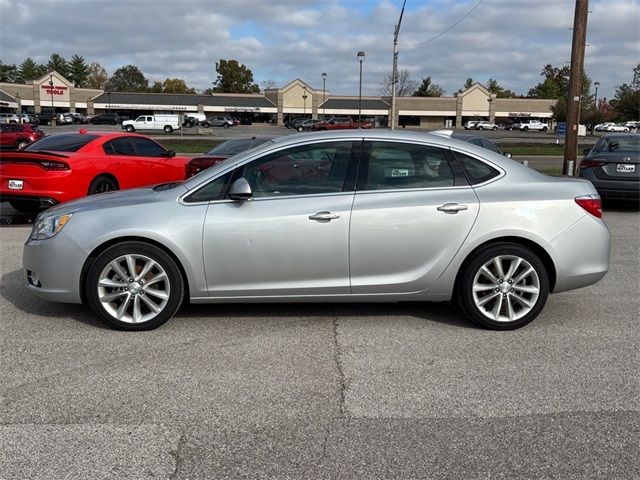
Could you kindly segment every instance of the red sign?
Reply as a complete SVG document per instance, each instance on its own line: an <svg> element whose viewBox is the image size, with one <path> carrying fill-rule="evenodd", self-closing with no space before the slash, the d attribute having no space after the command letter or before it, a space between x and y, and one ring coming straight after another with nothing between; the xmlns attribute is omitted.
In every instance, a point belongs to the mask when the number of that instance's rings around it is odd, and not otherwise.
<svg viewBox="0 0 640 480"><path fill-rule="evenodd" d="M69 88L65 86L47 85L41 85L41 88L45 89L47 95L62 95L64 94L64 90L66 90Z"/></svg>

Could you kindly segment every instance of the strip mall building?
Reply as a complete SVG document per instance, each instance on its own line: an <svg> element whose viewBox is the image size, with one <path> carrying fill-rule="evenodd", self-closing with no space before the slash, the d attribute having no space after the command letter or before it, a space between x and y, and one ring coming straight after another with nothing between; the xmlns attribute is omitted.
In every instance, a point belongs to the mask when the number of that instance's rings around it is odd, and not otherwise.
<svg viewBox="0 0 640 480"><path fill-rule="evenodd" d="M356 96L336 96L327 91L314 88L298 78L281 88L269 89L260 94L214 94L210 95L109 92L95 89L77 88L63 76L54 71L26 84L0 83L0 112L38 113L53 110L58 113L73 112L94 115L110 111L134 118L141 114L164 113L202 113L208 116L227 115L282 125L289 118L303 116L311 118L320 118L337 115L361 116L379 126L386 126L391 113L390 98L365 96L361 100ZM464 91L449 97L396 97L396 113L398 124L429 129L445 127L459 127L469 120L505 121L509 119L530 118L550 122L555 99L497 98L482 85L477 83Z"/></svg>

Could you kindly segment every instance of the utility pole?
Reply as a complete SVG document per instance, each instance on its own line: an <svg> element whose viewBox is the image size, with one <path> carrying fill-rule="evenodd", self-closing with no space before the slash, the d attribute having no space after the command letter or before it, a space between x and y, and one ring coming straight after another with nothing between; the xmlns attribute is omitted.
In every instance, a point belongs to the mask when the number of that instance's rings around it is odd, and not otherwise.
<svg viewBox="0 0 640 480"><path fill-rule="evenodd" d="M567 128L564 153L563 175L574 175L576 167L578 144L578 129L580 118L581 99L586 37L588 10L588 0L576 0L573 33L570 76L569 81L569 90L567 102Z"/></svg>
<svg viewBox="0 0 640 480"><path fill-rule="evenodd" d="M397 75L398 42L398 37L400 29L405 6L407 0L404 0L400 15L398 22L394 30L393 53L392 75L391 98L391 108L390 129L395 130L396 91Z"/></svg>

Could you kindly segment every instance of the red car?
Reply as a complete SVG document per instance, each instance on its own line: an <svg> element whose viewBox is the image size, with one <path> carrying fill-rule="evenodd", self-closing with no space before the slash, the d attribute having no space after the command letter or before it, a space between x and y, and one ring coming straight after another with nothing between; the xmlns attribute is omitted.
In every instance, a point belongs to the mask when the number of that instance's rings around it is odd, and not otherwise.
<svg viewBox="0 0 640 480"><path fill-rule="evenodd" d="M242 137L228 140L221 143L211 150L202 156L192 158L189 162L187 176L190 177L195 175L201 171L219 163L228 158L237 154L255 147L276 138L272 136L253 136L249 137Z"/></svg>
<svg viewBox="0 0 640 480"><path fill-rule="evenodd" d="M115 190L139 187L173 181L185 180L189 158L176 157L174 152L168 150L150 138L137 134L108 132L88 132L81 129L79 133L65 133L46 137L17 152L0 153L0 200L7 201L18 211L31 212L83 196Z"/></svg>
<svg viewBox="0 0 640 480"><path fill-rule="evenodd" d="M32 142L44 137L45 133L30 124L25 124L10 123L6 124L0 124L0 148L5 149L20 149Z"/></svg>

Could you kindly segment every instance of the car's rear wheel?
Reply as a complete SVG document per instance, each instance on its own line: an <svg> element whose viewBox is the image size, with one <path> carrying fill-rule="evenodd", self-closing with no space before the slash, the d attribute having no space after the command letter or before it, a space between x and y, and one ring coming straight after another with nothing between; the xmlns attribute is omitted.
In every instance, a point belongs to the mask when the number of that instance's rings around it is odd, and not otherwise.
<svg viewBox="0 0 640 480"><path fill-rule="evenodd" d="M88 191L88 195L92 195L101 193L105 193L111 191L118 190L118 187L116 183L113 179L102 175L95 178L91 183Z"/></svg>
<svg viewBox="0 0 640 480"><path fill-rule="evenodd" d="M177 264L168 254L158 247L142 242L122 242L111 247L100 254L88 270L85 287L87 301L102 320L117 329L134 331L148 330L158 327L171 318L180 307L184 293L184 282Z"/></svg>
<svg viewBox="0 0 640 480"><path fill-rule="evenodd" d="M296 129L300 132L301 132L305 129L301 126L300 126Z"/></svg>
<svg viewBox="0 0 640 480"><path fill-rule="evenodd" d="M206 122L204 122L200 125L205 128L209 128L210 127L210 123L205 121Z"/></svg>
<svg viewBox="0 0 640 480"><path fill-rule="evenodd" d="M229 128L229 124L228 123L224 123L223 125L223 129L224 127L225 129Z"/></svg>
<svg viewBox="0 0 640 480"><path fill-rule="evenodd" d="M484 127L480 126L479 128L478 126L478 130L482 130L480 131L484 130Z"/></svg>
<svg viewBox="0 0 640 480"><path fill-rule="evenodd" d="M520 245L511 243L501 243L492 245L474 254L472 259L464 266L458 281L456 290L457 304L465 315L478 325L495 330L510 330L522 327L536 318L546 303L549 292L549 284L548 275L543 263L533 251Z"/></svg>
<svg viewBox="0 0 640 480"><path fill-rule="evenodd" d="M134 132L135 130L134 126L132 125L127 125L125 128L126 131L129 132Z"/></svg>
<svg viewBox="0 0 640 480"><path fill-rule="evenodd" d="M173 128L169 125L165 125L167 126L164 126L164 132L167 133L171 133L173 132Z"/></svg>
<svg viewBox="0 0 640 480"><path fill-rule="evenodd" d="M9 202L12 207L16 210L22 213L37 213L40 209L40 202L36 200L10 200Z"/></svg>
<svg viewBox="0 0 640 480"><path fill-rule="evenodd" d="M529 130L529 128L530 127L526 126L523 128L523 132L524 130L525 132Z"/></svg>
<svg viewBox="0 0 640 480"><path fill-rule="evenodd" d="M498 130L497 129L497 126L495 126L491 129L494 131Z"/></svg>
<svg viewBox="0 0 640 480"><path fill-rule="evenodd" d="M547 128L546 126L542 128L542 131L545 132L549 129Z"/></svg>

